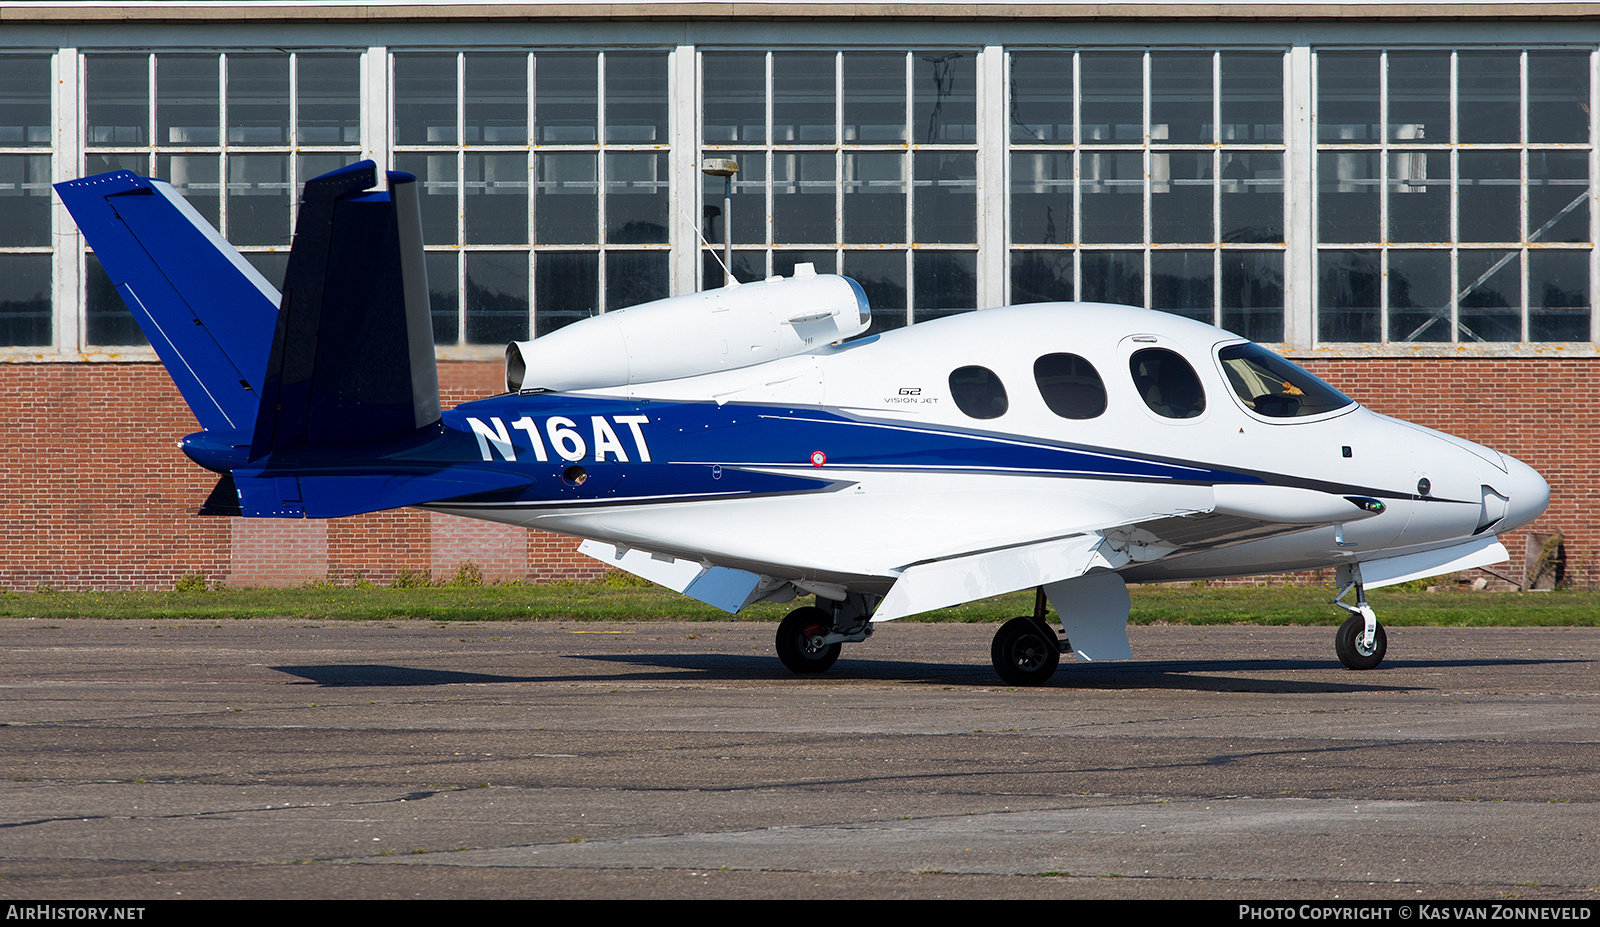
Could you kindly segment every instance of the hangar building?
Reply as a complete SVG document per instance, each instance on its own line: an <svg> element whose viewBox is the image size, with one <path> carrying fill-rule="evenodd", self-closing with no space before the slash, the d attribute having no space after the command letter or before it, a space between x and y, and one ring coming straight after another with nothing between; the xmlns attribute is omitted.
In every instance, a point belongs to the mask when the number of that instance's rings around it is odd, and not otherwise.
<svg viewBox="0 0 1600 927"><path fill-rule="evenodd" d="M926 2L239 2L13 2L0 7L0 369L3 416L0 588L167 588L185 574L236 585L450 574L469 561L490 577L542 579L595 571L567 539L410 510L326 522L197 518L215 478L186 461L174 443L197 427L48 185L118 167L167 178L270 278L282 279L297 188L305 179L362 157L421 177L434 330L447 405L499 391L502 345L595 313L723 282L710 250L732 231L735 274L749 281L808 263L861 281L880 330L1010 302L1076 299L1133 303L1210 321L1282 350L1375 409L1478 440L1530 462L1552 482L1553 504L1532 535L1511 537L1506 579L1521 581L1523 548L1562 533L1570 582L1600 583L1600 416L1595 120L1600 11L1592 3ZM707 156L739 161L730 220L722 215L721 182L698 171Z"/></svg>

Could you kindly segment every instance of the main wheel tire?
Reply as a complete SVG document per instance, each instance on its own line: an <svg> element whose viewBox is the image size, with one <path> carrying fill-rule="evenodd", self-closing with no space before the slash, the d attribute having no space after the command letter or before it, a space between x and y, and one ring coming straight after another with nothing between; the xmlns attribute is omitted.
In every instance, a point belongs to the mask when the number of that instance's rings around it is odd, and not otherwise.
<svg viewBox="0 0 1600 927"><path fill-rule="evenodd" d="M778 628L775 641L778 657L789 670L802 674L816 674L824 672L832 666L840 655L842 645L837 642L830 644L818 644L818 640L832 630L832 619L828 612L812 605L794 610L783 619Z"/></svg>
<svg viewBox="0 0 1600 927"><path fill-rule="evenodd" d="M1009 620L998 630L993 640L991 651L992 661L998 674L1006 683L1016 686L1037 686L1049 680L1058 666L1060 658L1060 644L1050 636L1050 629L1028 615Z"/></svg>
<svg viewBox="0 0 1600 927"><path fill-rule="evenodd" d="M1342 623L1336 634L1335 642L1336 652L1343 665L1352 670L1368 670L1377 667L1384 658L1386 651L1386 632L1381 624L1377 625L1373 647L1369 650L1362 648L1359 643L1365 629L1365 619L1358 615L1352 615Z"/></svg>

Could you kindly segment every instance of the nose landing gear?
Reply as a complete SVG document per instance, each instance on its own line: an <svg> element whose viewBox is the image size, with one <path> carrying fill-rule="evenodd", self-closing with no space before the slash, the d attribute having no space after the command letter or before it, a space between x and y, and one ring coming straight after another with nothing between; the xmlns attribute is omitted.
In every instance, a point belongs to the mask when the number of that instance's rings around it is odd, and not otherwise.
<svg viewBox="0 0 1600 927"><path fill-rule="evenodd" d="M1376 620L1375 614L1366 601L1358 564L1339 567L1337 577L1340 591L1332 603L1351 614L1336 631L1335 650L1342 664L1352 670L1366 670L1376 668L1385 657L1387 643L1385 630ZM1342 601L1353 589L1356 593L1356 601L1353 606Z"/></svg>

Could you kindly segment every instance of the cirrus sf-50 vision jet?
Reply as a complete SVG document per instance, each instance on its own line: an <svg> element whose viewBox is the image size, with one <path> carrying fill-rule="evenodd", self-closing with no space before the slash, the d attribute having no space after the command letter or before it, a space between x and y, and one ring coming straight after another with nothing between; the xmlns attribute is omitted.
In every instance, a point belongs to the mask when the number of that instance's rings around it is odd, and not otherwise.
<svg viewBox="0 0 1600 927"><path fill-rule="evenodd" d="M755 602L815 597L780 622L777 655L795 673L826 672L845 643L865 641L876 623L1012 591L1036 590L1034 612L1006 622L992 640L994 667L1005 681L1024 686L1049 680L1065 650L1087 660L1129 658L1127 583L1185 581L1336 567L1344 622L1335 636L1338 659L1355 670L1378 666L1387 644L1364 590L1506 559L1496 534L1530 523L1548 505L1548 485L1532 468L1491 449L1372 412L1296 365L1236 335L1170 314L1114 305L1049 303L983 310L872 335L867 297L851 278L809 272L657 301L596 316L508 348L506 394L440 409L415 178L392 172L380 191L374 164L364 161L307 183L281 294L165 183L121 171L63 183L56 188L200 423L183 452L222 477L201 512L245 517L328 518L408 506L578 536L585 554L733 613Z"/></svg>

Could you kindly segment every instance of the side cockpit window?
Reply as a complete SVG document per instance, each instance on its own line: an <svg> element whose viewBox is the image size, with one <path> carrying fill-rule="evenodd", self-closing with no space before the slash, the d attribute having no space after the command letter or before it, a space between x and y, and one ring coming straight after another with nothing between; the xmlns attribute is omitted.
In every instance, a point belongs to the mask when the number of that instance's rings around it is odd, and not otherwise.
<svg viewBox="0 0 1600 927"><path fill-rule="evenodd" d="M1064 353L1053 353L1039 357L1034 364L1034 376L1041 395L1049 409L1060 418L1079 420L1095 418L1105 411L1107 404L1106 389L1096 369L1085 359L1076 355Z"/></svg>
<svg viewBox="0 0 1600 927"><path fill-rule="evenodd" d="M1247 408L1261 415L1274 418L1290 418L1316 415L1350 406L1354 401L1307 371L1253 343L1231 345L1220 350L1218 356L1229 384Z"/></svg>
<svg viewBox="0 0 1600 927"><path fill-rule="evenodd" d="M1130 372L1139 395L1150 409L1163 417L1181 419L1197 417L1205 411L1206 399L1203 388L1193 367L1182 357L1174 352L1157 347L1136 352L1130 359Z"/></svg>
<svg viewBox="0 0 1600 927"><path fill-rule="evenodd" d="M1008 410L1008 398L1004 387L997 375L987 368L980 366L965 366L952 372L948 380L952 396L958 408L967 416L978 419L993 419L1002 415Z"/></svg>

